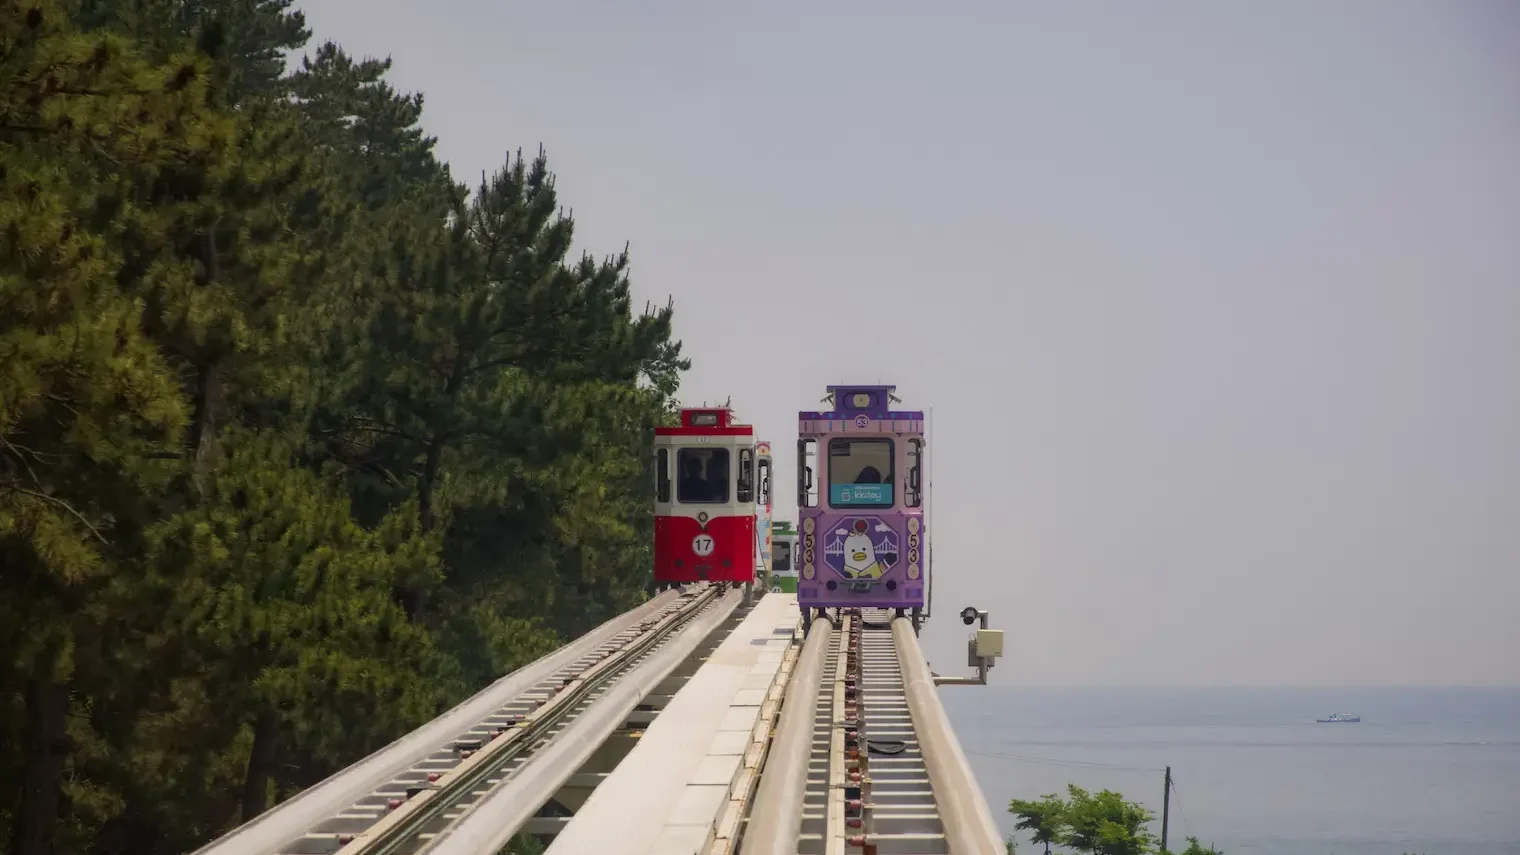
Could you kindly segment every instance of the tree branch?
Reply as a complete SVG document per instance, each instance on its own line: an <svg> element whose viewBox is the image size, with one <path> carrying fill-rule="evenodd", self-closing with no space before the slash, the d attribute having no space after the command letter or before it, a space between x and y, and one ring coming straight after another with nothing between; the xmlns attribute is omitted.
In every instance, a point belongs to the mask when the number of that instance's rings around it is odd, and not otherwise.
<svg viewBox="0 0 1520 855"><path fill-rule="evenodd" d="M109 546L109 541L77 510L67 502L56 497L12 484L5 486L11 491L37 499L63 509L72 515L103 545Z"/></svg>
<svg viewBox="0 0 1520 855"><path fill-rule="evenodd" d="M41 482L31 465L26 456L22 455L23 447L17 446L6 440L0 439L0 446L6 449L18 460L29 476L34 484L38 484L40 487ZM35 460L40 459L35 452L31 452Z"/></svg>

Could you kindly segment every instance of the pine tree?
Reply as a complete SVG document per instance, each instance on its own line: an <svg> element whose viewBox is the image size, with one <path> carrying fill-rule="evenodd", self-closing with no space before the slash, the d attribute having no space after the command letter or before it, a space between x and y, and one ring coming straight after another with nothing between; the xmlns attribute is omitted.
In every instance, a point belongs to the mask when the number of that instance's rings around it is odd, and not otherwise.
<svg viewBox="0 0 1520 855"><path fill-rule="evenodd" d="M76 0L75 21L81 29L111 28L136 40L150 59L158 61L186 50L195 50L207 59L214 95L222 106L242 104L253 98L277 98L289 90L285 70L287 54L304 46L310 37L303 14L291 8L294 0Z"/></svg>
<svg viewBox="0 0 1520 855"><path fill-rule="evenodd" d="M58 838L61 800L110 807L69 771L84 755L64 748L91 741L69 688L99 666L90 656L99 646L95 611L118 563L141 497L161 486L167 474L161 459L172 449L186 421L186 407L170 367L142 331L145 305L124 275L121 239L153 216L138 198L171 164L217 150L227 126L204 108L207 76L204 64L183 55L159 66L145 62L117 35L76 32L59 4L46 0L10 1L0 16L0 367L0 563L7 567L0 588L6 648L15 651L5 683L21 696L25 756L9 758L23 783L9 833L15 855L49 852Z"/></svg>
<svg viewBox="0 0 1520 855"><path fill-rule="evenodd" d="M176 622L169 643L181 645L188 671L206 683L209 708L196 718L203 726L230 731L212 744L246 745L247 761L239 799L243 821L264 810L276 783L278 770L295 762L314 774L328 773L432 716L438 700L426 678L433 665L430 642L390 599L399 578L422 586L437 577L437 550L416 533L415 510L405 508L373 531L354 524L338 482L310 473L297 460L298 441L269 432L231 438L229 459L211 477L205 503L194 511L180 514L150 532L152 564L163 573L156 580Z"/></svg>
<svg viewBox="0 0 1520 855"><path fill-rule="evenodd" d="M531 162L520 155L483 184L467 205L459 205L429 245L407 231L384 267L388 281L368 285L372 299L344 349L352 358L347 400L330 432L345 462L375 476L369 488L385 508L415 496L423 529L444 528L447 580L436 612L453 648L477 661L479 680L520 661L479 661L479 650L507 649L507 644L475 643L482 635L517 639L513 647L527 653L535 614L568 631L638 596L648 564L623 544L648 538L628 524L648 509L643 483L650 435L663 397L653 380L669 383L686 364L669 338L671 309L636 317L630 312L627 253L600 263L587 259L566 265L574 225L561 211L543 152ZM406 596L413 615L424 611L415 591ZM502 617L484 620L481 606Z"/></svg>
<svg viewBox="0 0 1520 855"><path fill-rule="evenodd" d="M467 199L419 126L422 101L385 83L389 61L355 60L328 43L287 77L282 56L308 37L289 0L0 0L0 526L0 644L16 654L0 662L0 781L0 834L16 854L90 850L101 855L181 852L334 771L469 691L637 600L648 573L650 435L671 408L685 360L672 336L672 307L632 312L628 254L567 261L573 231L543 157L515 159Z"/></svg>

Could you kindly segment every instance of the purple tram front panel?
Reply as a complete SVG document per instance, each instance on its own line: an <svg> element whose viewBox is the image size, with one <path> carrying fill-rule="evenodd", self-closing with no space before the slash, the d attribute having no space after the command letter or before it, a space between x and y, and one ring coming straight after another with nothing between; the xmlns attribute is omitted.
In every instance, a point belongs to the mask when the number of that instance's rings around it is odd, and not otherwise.
<svg viewBox="0 0 1520 855"><path fill-rule="evenodd" d="M922 411L892 411L894 386L828 386L830 412L799 412L798 495L801 558L797 591L800 608L869 607L921 610L925 604L927 566L923 484L924 420Z"/></svg>

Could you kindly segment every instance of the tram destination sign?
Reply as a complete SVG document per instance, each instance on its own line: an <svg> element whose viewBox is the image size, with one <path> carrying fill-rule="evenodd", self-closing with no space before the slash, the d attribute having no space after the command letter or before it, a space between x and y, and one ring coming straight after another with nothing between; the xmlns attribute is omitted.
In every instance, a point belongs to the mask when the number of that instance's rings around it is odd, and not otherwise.
<svg viewBox="0 0 1520 855"><path fill-rule="evenodd" d="M876 507L893 505L893 484L830 484L830 504L836 507L861 506L869 506Z"/></svg>

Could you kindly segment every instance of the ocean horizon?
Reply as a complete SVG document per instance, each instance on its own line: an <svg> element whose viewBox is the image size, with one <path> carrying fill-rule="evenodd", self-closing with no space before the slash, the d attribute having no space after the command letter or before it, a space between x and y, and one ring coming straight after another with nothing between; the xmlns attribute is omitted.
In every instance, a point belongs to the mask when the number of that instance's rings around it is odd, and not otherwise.
<svg viewBox="0 0 1520 855"><path fill-rule="evenodd" d="M1012 835L1015 818L1005 810L1010 799L1064 792L1067 784L1118 791L1156 813L1151 830L1159 834L1166 766L1174 778L1168 843L1176 850L1190 834L1233 855L1520 855L1520 687L993 687L946 687L939 692L976 776L1004 832ZM1338 712L1362 716L1360 723L1319 724L1315 720ZM1024 838L1018 838L1020 853L1044 852Z"/></svg>

